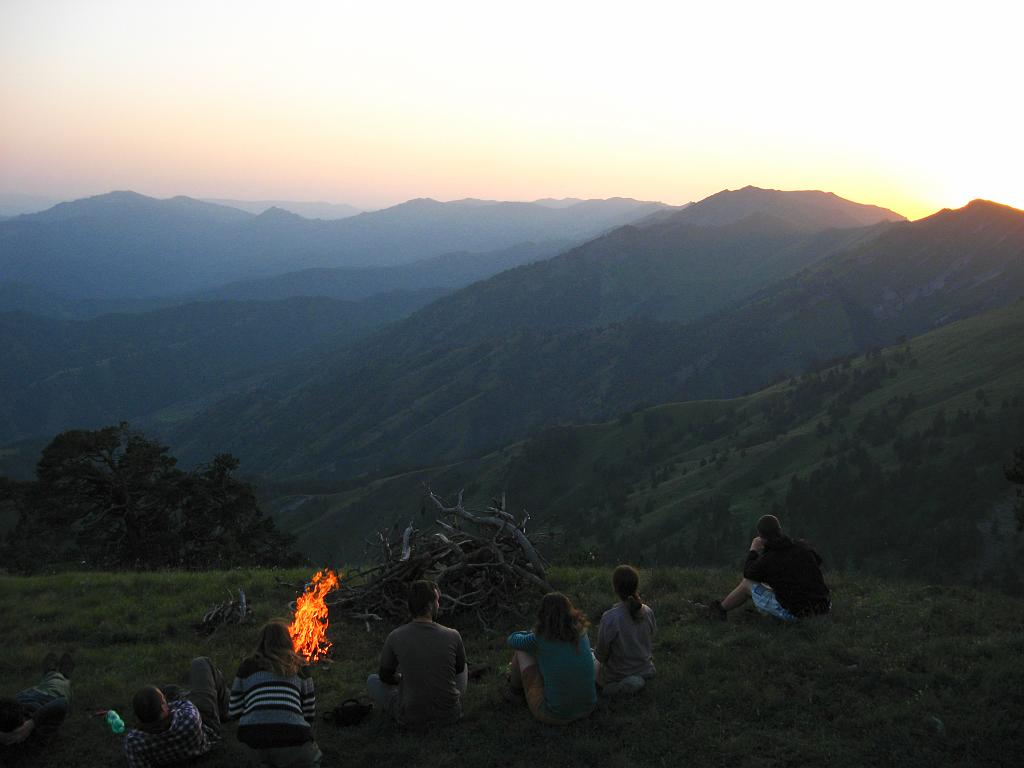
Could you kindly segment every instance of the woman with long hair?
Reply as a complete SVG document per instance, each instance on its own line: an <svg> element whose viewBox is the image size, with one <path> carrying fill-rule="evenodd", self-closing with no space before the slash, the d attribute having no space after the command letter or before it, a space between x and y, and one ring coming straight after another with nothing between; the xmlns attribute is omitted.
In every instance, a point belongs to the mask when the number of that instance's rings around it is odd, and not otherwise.
<svg viewBox="0 0 1024 768"><path fill-rule="evenodd" d="M506 643L514 650L510 666L509 682L513 689L523 691L530 710L536 719L549 724L565 724L590 715L596 703L595 663L586 631L588 620L563 593L553 592L543 596L534 630L511 633Z"/></svg>
<svg viewBox="0 0 1024 768"><path fill-rule="evenodd" d="M630 565L619 565L612 574L612 588L620 602L602 615L598 630L598 638L595 656L598 661L597 682L602 688L603 693L610 696L635 693L644 687L646 681L655 675L652 651L652 640L657 628L653 610L642 601L639 591L639 573Z"/></svg>
<svg viewBox="0 0 1024 768"><path fill-rule="evenodd" d="M313 681L301 657L297 654L286 621L274 619L263 626L255 652L242 662L232 686L229 705L229 718L241 717L237 737L252 750L254 756L265 766L297 768L320 768L322 755L314 739L311 725L315 715L315 697Z"/></svg>

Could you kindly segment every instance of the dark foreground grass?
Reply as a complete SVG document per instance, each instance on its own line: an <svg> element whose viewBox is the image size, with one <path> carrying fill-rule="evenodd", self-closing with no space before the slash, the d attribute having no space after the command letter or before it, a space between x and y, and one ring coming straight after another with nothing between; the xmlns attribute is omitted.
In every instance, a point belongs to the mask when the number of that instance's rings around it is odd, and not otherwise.
<svg viewBox="0 0 1024 768"><path fill-rule="evenodd" d="M317 719L316 732L328 767L377 765L470 766L729 766L906 765L1005 766L1024 763L1024 601L972 590L833 578L835 616L788 627L743 611L723 623L708 621L690 603L723 594L736 578L725 572L660 569L643 573L643 589L660 622L655 651L659 677L636 698L604 702L590 719L561 729L534 723L524 706L503 699L506 630L487 633L469 621L461 626L471 662L490 664L491 671L468 689L463 723L424 734L404 732L377 715L357 727L339 728ZM0 678L5 696L36 682L38 663L46 651L75 650L75 699L69 719L52 741L0 758L5 766L122 766L121 738L111 734L92 710L115 708L130 721L130 695L142 684L182 683L191 657L208 654L230 676L254 643L256 625L224 629L205 639L188 626L230 589L244 587L254 604L257 622L284 614L292 592L275 584L276 578L301 579L299 572L236 571L196 575L71 573L47 577L0 577ZM363 694L366 674L373 672L386 629L337 622L332 628L334 660L314 670L320 713L348 697ZM611 602L606 569L557 569L552 579L595 619ZM203 766L247 766L253 764L235 738L233 723L218 751L196 764Z"/></svg>

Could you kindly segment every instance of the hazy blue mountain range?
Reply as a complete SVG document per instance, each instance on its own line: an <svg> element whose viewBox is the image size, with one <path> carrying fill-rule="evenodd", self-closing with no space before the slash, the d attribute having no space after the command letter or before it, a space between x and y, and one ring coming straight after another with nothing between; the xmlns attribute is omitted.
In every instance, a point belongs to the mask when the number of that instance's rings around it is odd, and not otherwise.
<svg viewBox="0 0 1024 768"><path fill-rule="evenodd" d="M12 217L28 213L34 213L48 209L61 202L59 199L48 196L17 193L0 193L0 219Z"/></svg>
<svg viewBox="0 0 1024 768"><path fill-rule="evenodd" d="M1004 303L1020 293L1020 211L982 202L912 223L883 221L868 227L808 231L806 220L793 222L794 202L782 191L759 195L761 209L733 205L729 197L744 191L714 197L741 218L711 227L686 221L687 208L666 219L624 227L550 260L510 270L435 302L363 343L330 350L320 345L317 357L306 356L299 345L286 365L259 362L222 401L206 389L186 391L172 403L136 408L127 417L158 426L185 457L206 455L214 443L240 454L249 469L278 476L312 473L336 477L467 456L514 441L551 424L610 418L639 404L737 395L784 373L803 370L810 362L866 348ZM73 406L45 412L50 394L16 409L22 422L55 425L75 415ZM39 374L24 385L26 391L67 366L55 354L44 367L22 366ZM72 391L64 400L90 404L91 379L63 379ZM19 348L27 360L34 352L27 320ZM878 304L887 291L903 302ZM13 430L4 441L31 433Z"/></svg>
<svg viewBox="0 0 1024 768"><path fill-rule="evenodd" d="M12 281L1 281L0 286L0 313L21 312L47 318L67 320L92 318L105 314L146 312L165 307L194 302L197 298L177 297L140 299L126 298L101 299L69 298L34 286Z"/></svg>
<svg viewBox="0 0 1024 768"><path fill-rule="evenodd" d="M739 395L782 374L803 371L807 365L929 329L958 316L1009 301L1024 291L1020 268L1021 212L982 202L919 222L887 225L875 230L876 236L792 276L767 282L753 297L687 323L638 315L605 325L511 326L503 319L512 312L531 312L532 290L517 291L512 276L535 268L519 268L445 298L315 371L307 371L305 384L295 386L287 403L278 403L272 390L260 390L220 404L197 428L221 434L242 429L238 447L254 465L278 475L308 471L353 473L465 456L522 438L532 430L552 424L609 418L639 404ZM902 275L896 286L906 296L957 266L962 270L925 304L912 303L895 318L873 313L875 298L894 286L892 274ZM1001 293L975 302L977 279L998 262L1005 265ZM318 438L302 446L290 441L289 433L309 435L300 425L316 422ZM194 426L181 424L173 438L187 446ZM941 242L962 232L962 249L951 253ZM457 323L443 309L448 306L459 308ZM575 251L551 261L570 264ZM586 302L555 300L552 308ZM892 270L878 271L876 261L888 262ZM627 272L633 261L623 254L622 269ZM489 290L495 282L507 286L502 292ZM479 333L477 329L498 327L498 333ZM863 285L863 294L850 293L855 285Z"/></svg>
<svg viewBox="0 0 1024 768"><path fill-rule="evenodd" d="M0 222L0 280L22 283L74 299L148 298L193 292L232 282L316 267L393 266L456 251L484 252L505 249L524 242L579 241L645 216L666 206L624 199L592 200L559 209L528 203L446 203L417 199L391 208L333 221L309 220L274 207L257 216L232 208L180 197L162 201L129 192L118 192L58 205L49 210Z"/></svg>
<svg viewBox="0 0 1024 768"><path fill-rule="evenodd" d="M459 292L424 310L416 323L396 332L396 342L412 347L443 344L446 339L479 340L519 330L598 327L636 317L681 321L692 321L731 304L767 284L876 236L891 224L807 232L768 215L754 214L721 226L695 226L680 217L642 227L624 226L556 257L511 270Z"/></svg>
<svg viewBox="0 0 1024 768"><path fill-rule="evenodd" d="M136 313L202 301L235 300L276 300L301 296L359 300L375 295L410 291L438 296L452 289L460 288L516 266L548 258L564 250L573 243L566 242L523 243L497 251L485 253L450 253L394 267L341 268L315 268L257 279L230 283L203 292L148 298L113 298L107 299L69 298L29 285L10 281L0 282L0 312L18 311L57 319L87 319L110 313Z"/></svg>
<svg viewBox="0 0 1024 768"><path fill-rule="evenodd" d="M360 208L345 204L316 201L289 201L273 200L257 201L226 199L204 199L205 202L239 209L254 214L260 214L271 208L278 208L308 219L336 220L350 217L363 212Z"/></svg>
<svg viewBox="0 0 1024 768"><path fill-rule="evenodd" d="M0 371L0 431L4 442L76 428L92 428L155 416L161 409L179 407L188 410L213 401L236 381L261 376L327 349L335 350L437 298L438 290L381 294L370 301L346 302L324 298L298 298L266 302L203 302L145 313L104 315L87 321L50 320L22 313L0 313L0 356L5 361Z"/></svg>
<svg viewBox="0 0 1024 768"><path fill-rule="evenodd" d="M571 246L569 240L543 243L522 243L501 250L485 253L456 252L444 254L419 261L392 267L349 269L309 269L256 280L231 283L197 295L201 299L267 300L299 296L325 296L351 300L364 298L380 293L399 290L419 290L439 288L460 288L517 266L549 258Z"/></svg>
<svg viewBox="0 0 1024 768"><path fill-rule="evenodd" d="M581 202L583 202L583 200L579 198L543 198L532 201L536 204L552 208L566 208Z"/></svg>
<svg viewBox="0 0 1024 768"><path fill-rule="evenodd" d="M726 306L763 286L880 234L886 227L905 219L889 210L853 203L823 192L780 192L749 187L735 192L724 191L681 210L660 212L657 216L614 230L557 257L507 272L451 296L428 309L394 335L412 348L444 343L445 338L467 342L522 329L578 328L601 326L635 317L682 321L694 320ZM837 228L837 222L860 221L855 227Z"/></svg>

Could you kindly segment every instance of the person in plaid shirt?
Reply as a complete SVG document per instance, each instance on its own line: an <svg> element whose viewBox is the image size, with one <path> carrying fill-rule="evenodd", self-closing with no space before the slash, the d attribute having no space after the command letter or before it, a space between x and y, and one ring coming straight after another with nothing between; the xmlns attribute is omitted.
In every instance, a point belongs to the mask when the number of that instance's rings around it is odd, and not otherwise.
<svg viewBox="0 0 1024 768"><path fill-rule="evenodd" d="M226 719L228 692L221 674L205 656L192 660L189 698L168 702L164 692L152 685L141 689L133 697L133 707L139 726L129 730L123 742L128 768L155 768L177 764L205 754L221 742L220 723Z"/></svg>

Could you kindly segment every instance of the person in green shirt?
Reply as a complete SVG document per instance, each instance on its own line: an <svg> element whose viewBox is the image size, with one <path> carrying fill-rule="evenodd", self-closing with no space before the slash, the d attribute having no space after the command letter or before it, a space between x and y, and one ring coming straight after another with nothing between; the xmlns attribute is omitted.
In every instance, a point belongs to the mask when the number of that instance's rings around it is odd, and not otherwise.
<svg viewBox="0 0 1024 768"><path fill-rule="evenodd" d="M564 724L589 716L596 705L595 662L586 630L589 622L563 593L553 592L543 596L534 630L511 633L506 643L514 652L510 665L509 682L513 689L522 691L531 712L538 721L550 724Z"/></svg>

